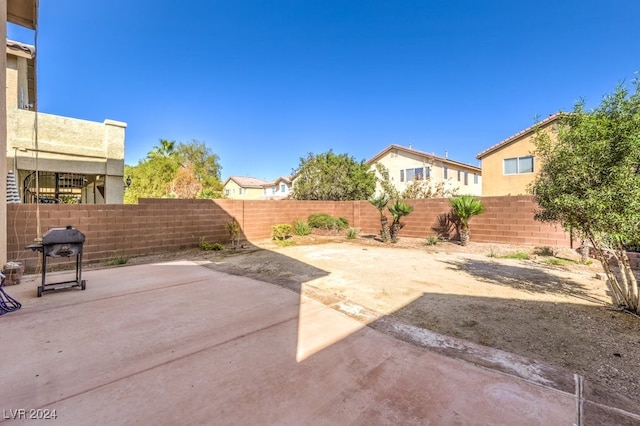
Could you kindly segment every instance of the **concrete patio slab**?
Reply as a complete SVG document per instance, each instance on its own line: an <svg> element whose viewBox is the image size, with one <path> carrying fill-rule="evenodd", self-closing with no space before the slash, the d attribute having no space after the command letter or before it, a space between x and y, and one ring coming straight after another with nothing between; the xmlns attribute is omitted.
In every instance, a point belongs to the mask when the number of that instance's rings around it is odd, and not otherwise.
<svg viewBox="0 0 640 426"><path fill-rule="evenodd" d="M35 297L40 276L25 277L22 284L6 288L9 293L24 305L19 311L0 317L3 365L0 374L0 422L14 424L42 422L29 419L30 414L42 415L55 409L56 418L46 424L82 425L91 424L378 424L572 425L582 422L576 395L428 351L380 332L293 291L245 277L224 274L187 261L85 271L87 290L62 290Z"/></svg>

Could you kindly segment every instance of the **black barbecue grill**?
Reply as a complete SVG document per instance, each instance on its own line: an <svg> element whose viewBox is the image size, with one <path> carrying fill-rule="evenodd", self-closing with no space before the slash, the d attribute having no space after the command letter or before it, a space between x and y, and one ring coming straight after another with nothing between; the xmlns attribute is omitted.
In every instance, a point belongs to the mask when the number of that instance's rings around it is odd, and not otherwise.
<svg viewBox="0 0 640 426"><path fill-rule="evenodd" d="M37 289L37 296L41 297L43 292L56 290L64 288L79 287L84 291L86 287L86 281L81 279L82 259L83 246L85 239L85 235L71 226L64 228L52 228L43 235L41 244L33 244L26 247L32 250L42 252L42 284ZM47 257L59 258L76 256L76 269L75 280L65 281L46 284L46 263Z"/></svg>

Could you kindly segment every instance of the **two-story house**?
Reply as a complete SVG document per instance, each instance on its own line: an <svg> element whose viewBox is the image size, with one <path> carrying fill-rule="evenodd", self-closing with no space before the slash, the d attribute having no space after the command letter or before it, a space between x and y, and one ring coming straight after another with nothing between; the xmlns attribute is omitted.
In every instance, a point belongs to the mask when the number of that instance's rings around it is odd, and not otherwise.
<svg viewBox="0 0 640 426"><path fill-rule="evenodd" d="M557 132L558 121L561 117L561 113L556 113L477 154L476 158L482 161L483 184L482 189L482 195L487 196L516 195L528 194L530 184L534 181L536 174L541 165L535 154L535 147L533 141L538 131L548 132L552 138Z"/></svg>
<svg viewBox="0 0 640 426"><path fill-rule="evenodd" d="M7 170L13 172L21 201L25 203L41 202L46 203L60 203L121 204L123 200L123 191L125 123L109 120L100 123L48 114L37 111L37 97L35 57L35 47L14 41L6 41L6 112L7 135L6 158Z"/></svg>
<svg viewBox="0 0 640 426"><path fill-rule="evenodd" d="M264 188L269 182L264 180L252 177L234 176L230 176L225 182L223 186L223 194L227 197L233 199L251 200L262 199L264 192Z"/></svg>
<svg viewBox="0 0 640 426"><path fill-rule="evenodd" d="M282 176L264 186L263 194L263 198L268 199L284 199L289 197L291 191L292 185L292 179L289 177Z"/></svg>
<svg viewBox="0 0 640 426"><path fill-rule="evenodd" d="M223 188L223 194L227 197L233 199L242 199L246 200L253 199L280 199L287 198L291 189L292 183L290 177L280 177L271 182L253 177L231 176L225 182Z"/></svg>
<svg viewBox="0 0 640 426"><path fill-rule="evenodd" d="M417 181L428 181L432 187L442 183L446 189L457 194L482 195L482 172L480 168L429 153L398 145L392 144L366 162L373 167L378 163L383 164L388 171L390 180L398 192L402 193L408 186Z"/></svg>
<svg viewBox="0 0 640 426"><path fill-rule="evenodd" d="M12 23L27 28L35 30L37 28L38 8L38 0L7 0L5 1L0 1L0 14L3 22L0 26L0 40L6 40L7 34L7 23ZM7 160L7 107L6 103L7 81L7 75L3 71L0 75L0 174L1 179L8 175ZM7 206L6 202L0 202L0 244L0 264L4 265L7 260L7 233L5 232L7 228ZM7 196L6 185L0 185L0 200L5 200ZM6 55L0 55L0 69L6 69Z"/></svg>

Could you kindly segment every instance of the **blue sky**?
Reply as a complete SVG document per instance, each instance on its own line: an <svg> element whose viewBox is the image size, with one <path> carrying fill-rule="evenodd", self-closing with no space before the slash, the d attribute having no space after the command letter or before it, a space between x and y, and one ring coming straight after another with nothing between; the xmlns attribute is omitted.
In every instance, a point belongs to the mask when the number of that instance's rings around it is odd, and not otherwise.
<svg viewBox="0 0 640 426"><path fill-rule="evenodd" d="M162 139L205 142L220 158L223 180L232 175L251 176L270 180L290 173L307 153L347 153L357 160L367 160L392 143L408 146L466 163L478 165L475 154L533 124L536 116L543 118L560 110L569 110L580 97L593 107L620 82L630 82L640 70L640 0L566 0L562 1L476 0L451 1L407 0L326 0L124 1L40 0L40 26L37 34L39 111L94 121L110 119L126 122L125 163L134 166ZM8 38L34 44L35 34L9 26Z"/></svg>

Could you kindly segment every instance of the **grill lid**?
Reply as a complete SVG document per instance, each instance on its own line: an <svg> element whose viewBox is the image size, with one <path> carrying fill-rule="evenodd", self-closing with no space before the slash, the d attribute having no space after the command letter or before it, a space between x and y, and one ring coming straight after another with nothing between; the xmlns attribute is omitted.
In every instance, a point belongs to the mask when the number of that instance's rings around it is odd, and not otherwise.
<svg viewBox="0 0 640 426"><path fill-rule="evenodd" d="M43 235L42 240L42 244L46 246L48 245L61 244L80 244L84 243L85 239L85 235L76 229L69 225L65 228L51 228Z"/></svg>

